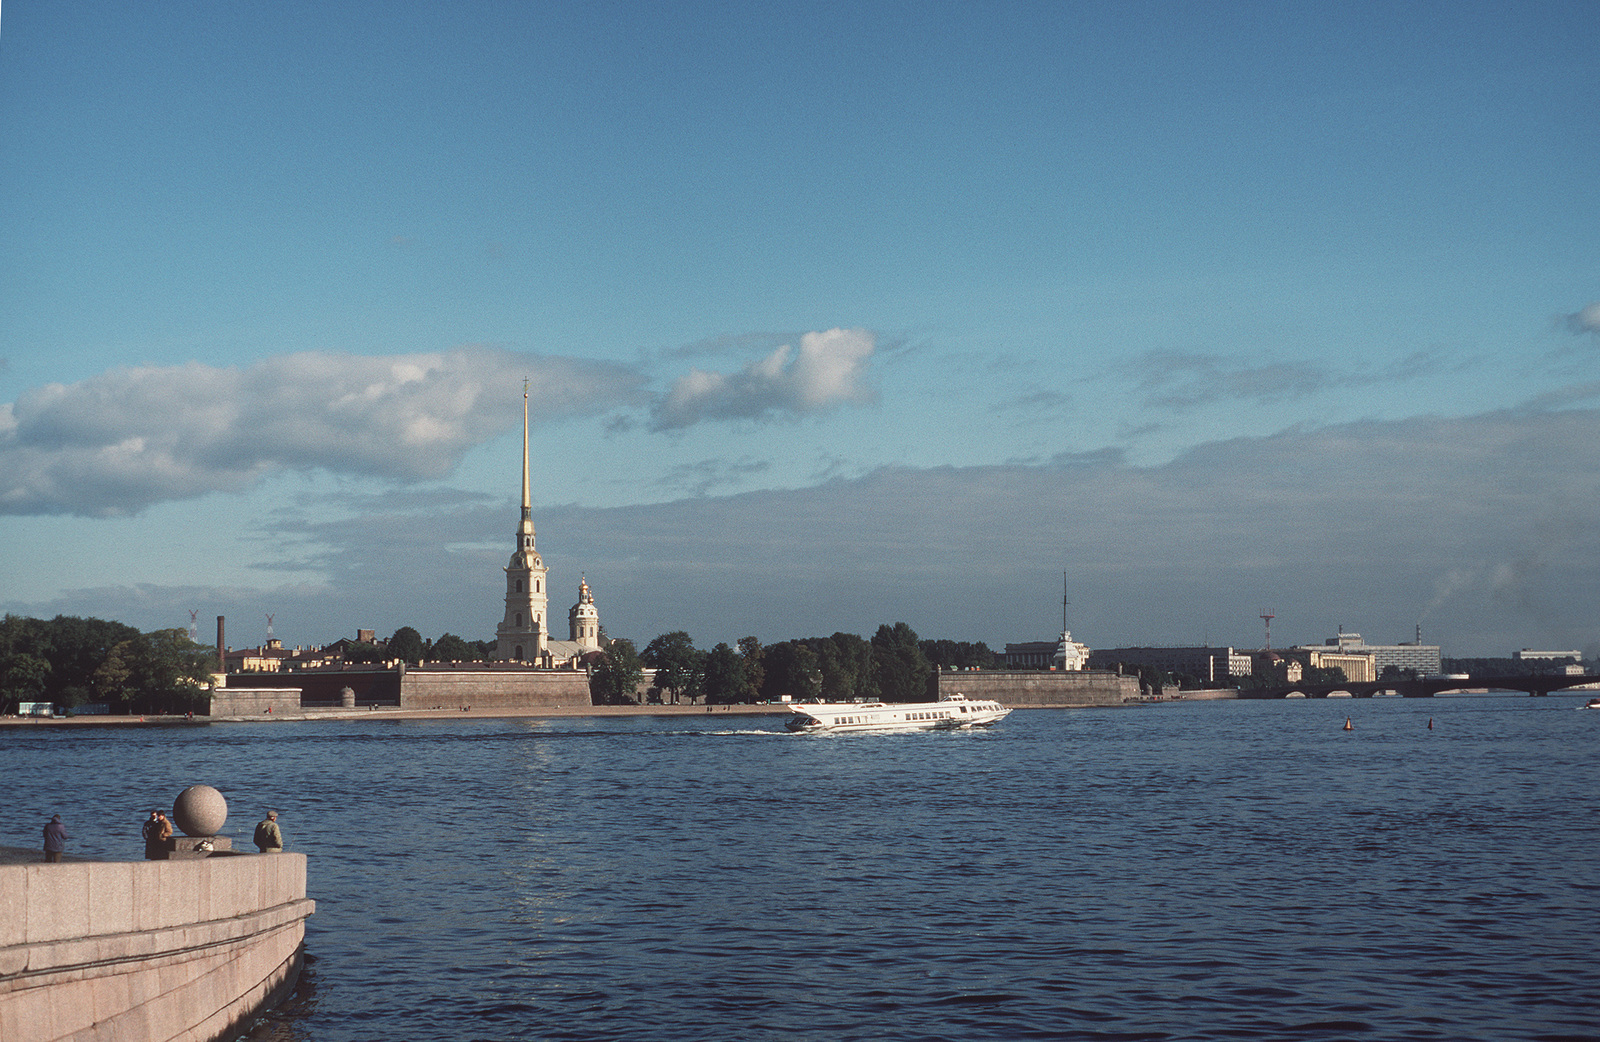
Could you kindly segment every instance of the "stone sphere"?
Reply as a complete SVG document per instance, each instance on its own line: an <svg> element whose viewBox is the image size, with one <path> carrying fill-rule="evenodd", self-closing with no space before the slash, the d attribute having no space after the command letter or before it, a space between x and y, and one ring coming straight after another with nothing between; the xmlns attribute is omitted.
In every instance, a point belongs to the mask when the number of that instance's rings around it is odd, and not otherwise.
<svg viewBox="0 0 1600 1042"><path fill-rule="evenodd" d="M173 805L173 822L188 836L195 837L216 835L222 829L227 817L227 803L222 794L215 788L205 785L193 785L180 792Z"/></svg>

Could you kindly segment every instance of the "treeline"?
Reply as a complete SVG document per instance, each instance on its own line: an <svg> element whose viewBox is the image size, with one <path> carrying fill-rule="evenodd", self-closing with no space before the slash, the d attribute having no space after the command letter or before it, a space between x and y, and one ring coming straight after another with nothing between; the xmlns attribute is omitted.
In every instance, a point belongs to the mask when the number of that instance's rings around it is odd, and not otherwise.
<svg viewBox="0 0 1600 1042"><path fill-rule="evenodd" d="M183 629L166 629L143 633L126 624L90 618L58 616L48 621L7 614L0 622L0 712L16 713L20 702L48 702L68 708L101 702L117 713L166 714L205 710L206 686L215 663L215 650L191 641Z"/></svg>
<svg viewBox="0 0 1600 1042"><path fill-rule="evenodd" d="M351 642L345 649L344 658L350 662L376 662L402 660L413 666L423 662L464 662L493 660L496 650L496 641L471 641L447 632L435 640L425 640L413 626L402 626L384 643Z"/></svg>
<svg viewBox="0 0 1600 1042"><path fill-rule="evenodd" d="M591 692L597 704L636 703L644 668L655 668L654 698L675 703L733 704L781 700L785 695L798 702L817 699L910 702L927 700L935 668L994 667L999 658L981 642L922 641L905 622L881 625L870 640L838 631L829 637L811 637L763 645L752 635L740 639L735 646L720 642L708 651L697 649L687 631L676 631L658 636L640 652L630 640L612 640L591 674Z"/></svg>
<svg viewBox="0 0 1600 1042"><path fill-rule="evenodd" d="M1474 678L1510 677L1547 675L1559 672L1566 666L1574 664L1583 665L1582 660L1574 656L1558 659L1466 658L1442 658L1441 663L1443 673L1466 674Z"/></svg>

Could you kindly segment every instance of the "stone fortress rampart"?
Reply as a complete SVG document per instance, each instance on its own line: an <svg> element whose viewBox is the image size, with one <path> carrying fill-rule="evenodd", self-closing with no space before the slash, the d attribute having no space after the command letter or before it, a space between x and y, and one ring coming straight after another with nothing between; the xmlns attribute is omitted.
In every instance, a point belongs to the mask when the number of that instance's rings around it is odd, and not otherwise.
<svg viewBox="0 0 1600 1042"><path fill-rule="evenodd" d="M1055 707L1120 705L1140 698L1138 677L1099 671L958 670L938 673L934 679L935 697L959 693L970 699L994 700L1011 707Z"/></svg>

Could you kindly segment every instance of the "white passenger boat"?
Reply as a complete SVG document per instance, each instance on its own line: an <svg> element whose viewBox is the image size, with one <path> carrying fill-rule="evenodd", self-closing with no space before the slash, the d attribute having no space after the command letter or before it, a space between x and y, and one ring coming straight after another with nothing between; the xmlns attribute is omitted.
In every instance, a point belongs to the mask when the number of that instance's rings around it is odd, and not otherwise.
<svg viewBox="0 0 1600 1042"><path fill-rule="evenodd" d="M821 732L947 730L992 726L1011 712L998 702L968 700L962 693L943 696L938 702L918 703L804 703L793 706L795 715L785 723L789 731L802 733Z"/></svg>

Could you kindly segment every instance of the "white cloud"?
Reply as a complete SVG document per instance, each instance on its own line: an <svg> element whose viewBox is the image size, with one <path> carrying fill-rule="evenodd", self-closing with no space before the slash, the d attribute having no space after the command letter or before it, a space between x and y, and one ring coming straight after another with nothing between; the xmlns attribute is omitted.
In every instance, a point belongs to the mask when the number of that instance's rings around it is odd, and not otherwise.
<svg viewBox="0 0 1600 1042"><path fill-rule="evenodd" d="M1566 317L1569 329L1574 333L1579 334L1585 333L1600 334L1600 302L1595 302Z"/></svg>
<svg viewBox="0 0 1600 1042"><path fill-rule="evenodd" d="M653 430L679 430L709 419L762 419L779 416L799 417L843 404L865 402L872 398L864 377L876 343L872 333L859 329L834 329L823 332L810 332L801 337L798 351L791 345L784 345L732 375L696 369L679 379L653 409Z"/></svg>
<svg viewBox="0 0 1600 1042"><path fill-rule="evenodd" d="M377 357L311 352L274 357L246 368L219 368L192 362L181 366L120 368L72 385L49 384L0 407L0 514L134 514L153 503L246 488L270 470L315 470L415 481L447 475L469 448L516 424L520 380L531 378L533 408L541 417L610 406L630 399L641 377L619 366L463 346L447 352Z"/></svg>

